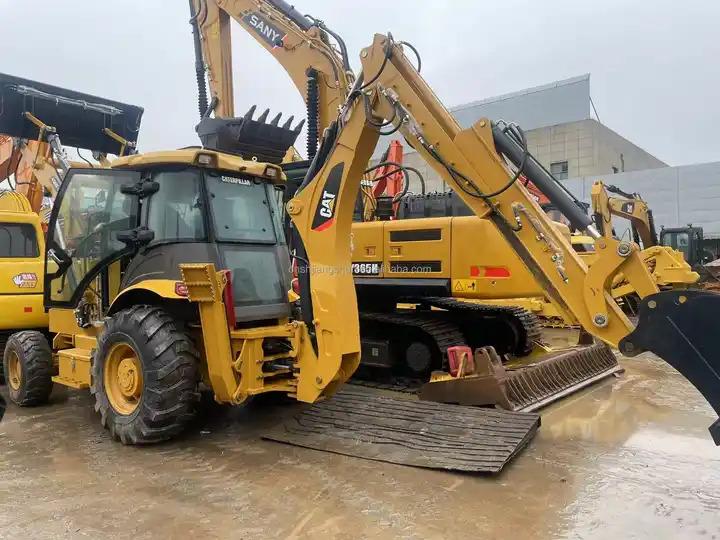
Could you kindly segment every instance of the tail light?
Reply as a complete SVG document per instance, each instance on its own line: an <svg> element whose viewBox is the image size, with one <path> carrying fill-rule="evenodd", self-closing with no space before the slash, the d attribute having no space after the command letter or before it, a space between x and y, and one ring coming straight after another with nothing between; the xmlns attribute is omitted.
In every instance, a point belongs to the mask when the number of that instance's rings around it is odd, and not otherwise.
<svg viewBox="0 0 720 540"><path fill-rule="evenodd" d="M189 293L187 285L183 282L176 282L175 285L175 294L178 296L186 298L188 297Z"/></svg>
<svg viewBox="0 0 720 540"><path fill-rule="evenodd" d="M291 285L292 291L299 295L300 295L300 286L298 276L298 270L297 259L293 259L291 269L292 274Z"/></svg>

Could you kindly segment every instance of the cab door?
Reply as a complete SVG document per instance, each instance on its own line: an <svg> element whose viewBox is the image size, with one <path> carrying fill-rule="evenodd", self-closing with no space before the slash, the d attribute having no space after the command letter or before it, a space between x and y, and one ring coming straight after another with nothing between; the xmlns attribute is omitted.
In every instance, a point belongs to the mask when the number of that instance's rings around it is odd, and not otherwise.
<svg viewBox="0 0 720 540"><path fill-rule="evenodd" d="M139 172L102 169L80 169L68 171L56 199L49 223L45 267L45 307L75 307L88 287L109 264L132 252L132 248L118 238L119 233L128 233L139 226L139 198L133 192L133 187L141 185L141 176Z"/></svg>

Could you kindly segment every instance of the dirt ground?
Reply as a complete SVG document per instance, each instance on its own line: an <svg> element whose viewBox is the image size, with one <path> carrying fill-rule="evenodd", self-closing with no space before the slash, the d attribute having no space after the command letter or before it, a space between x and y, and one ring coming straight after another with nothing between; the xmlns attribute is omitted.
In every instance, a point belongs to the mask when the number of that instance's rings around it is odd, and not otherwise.
<svg viewBox="0 0 720 540"><path fill-rule="evenodd" d="M714 418L704 400L666 364L647 359L622 361L627 372L543 410L541 431L527 449L497 478L416 469L328 454L260 440L257 432L291 410L252 407L244 410L211 407L185 438L152 448L128 448L112 442L100 427L87 394L55 390L51 405L35 409L10 408L0 427L0 538L274 538L303 539L410 538L414 539L575 538L587 539L646 538L720 538L720 449L715 449L706 430Z"/></svg>

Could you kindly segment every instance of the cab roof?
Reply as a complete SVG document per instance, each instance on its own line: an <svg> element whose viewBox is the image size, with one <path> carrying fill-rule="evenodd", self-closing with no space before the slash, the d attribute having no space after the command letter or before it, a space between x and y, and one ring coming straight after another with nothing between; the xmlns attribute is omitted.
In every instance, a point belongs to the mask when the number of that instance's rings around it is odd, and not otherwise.
<svg viewBox="0 0 720 540"><path fill-rule="evenodd" d="M180 165L193 166L232 173L239 173L263 178L270 182L277 183L283 183L287 180L281 166L262 162L246 160L239 156L200 148L188 148L179 150L152 152L132 155L119 158L111 163L111 169L142 169L167 165Z"/></svg>

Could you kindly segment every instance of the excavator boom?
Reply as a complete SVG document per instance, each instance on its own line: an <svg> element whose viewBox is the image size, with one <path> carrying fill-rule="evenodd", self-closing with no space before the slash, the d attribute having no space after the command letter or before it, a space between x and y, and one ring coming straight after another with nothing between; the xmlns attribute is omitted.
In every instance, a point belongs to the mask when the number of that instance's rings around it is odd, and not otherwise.
<svg viewBox="0 0 720 540"><path fill-rule="evenodd" d="M301 14L283 0L190 0L196 41L197 74L200 91L199 109L202 116L214 112L218 118L230 118L234 117L231 35L230 20L235 20L244 29L281 64L301 94L307 106L308 128L308 156L313 157L321 134L335 118L344 101L353 77L344 42L321 21ZM207 67L211 95L208 99L204 81ZM335 39L338 48L333 47L330 42L331 37Z"/></svg>

